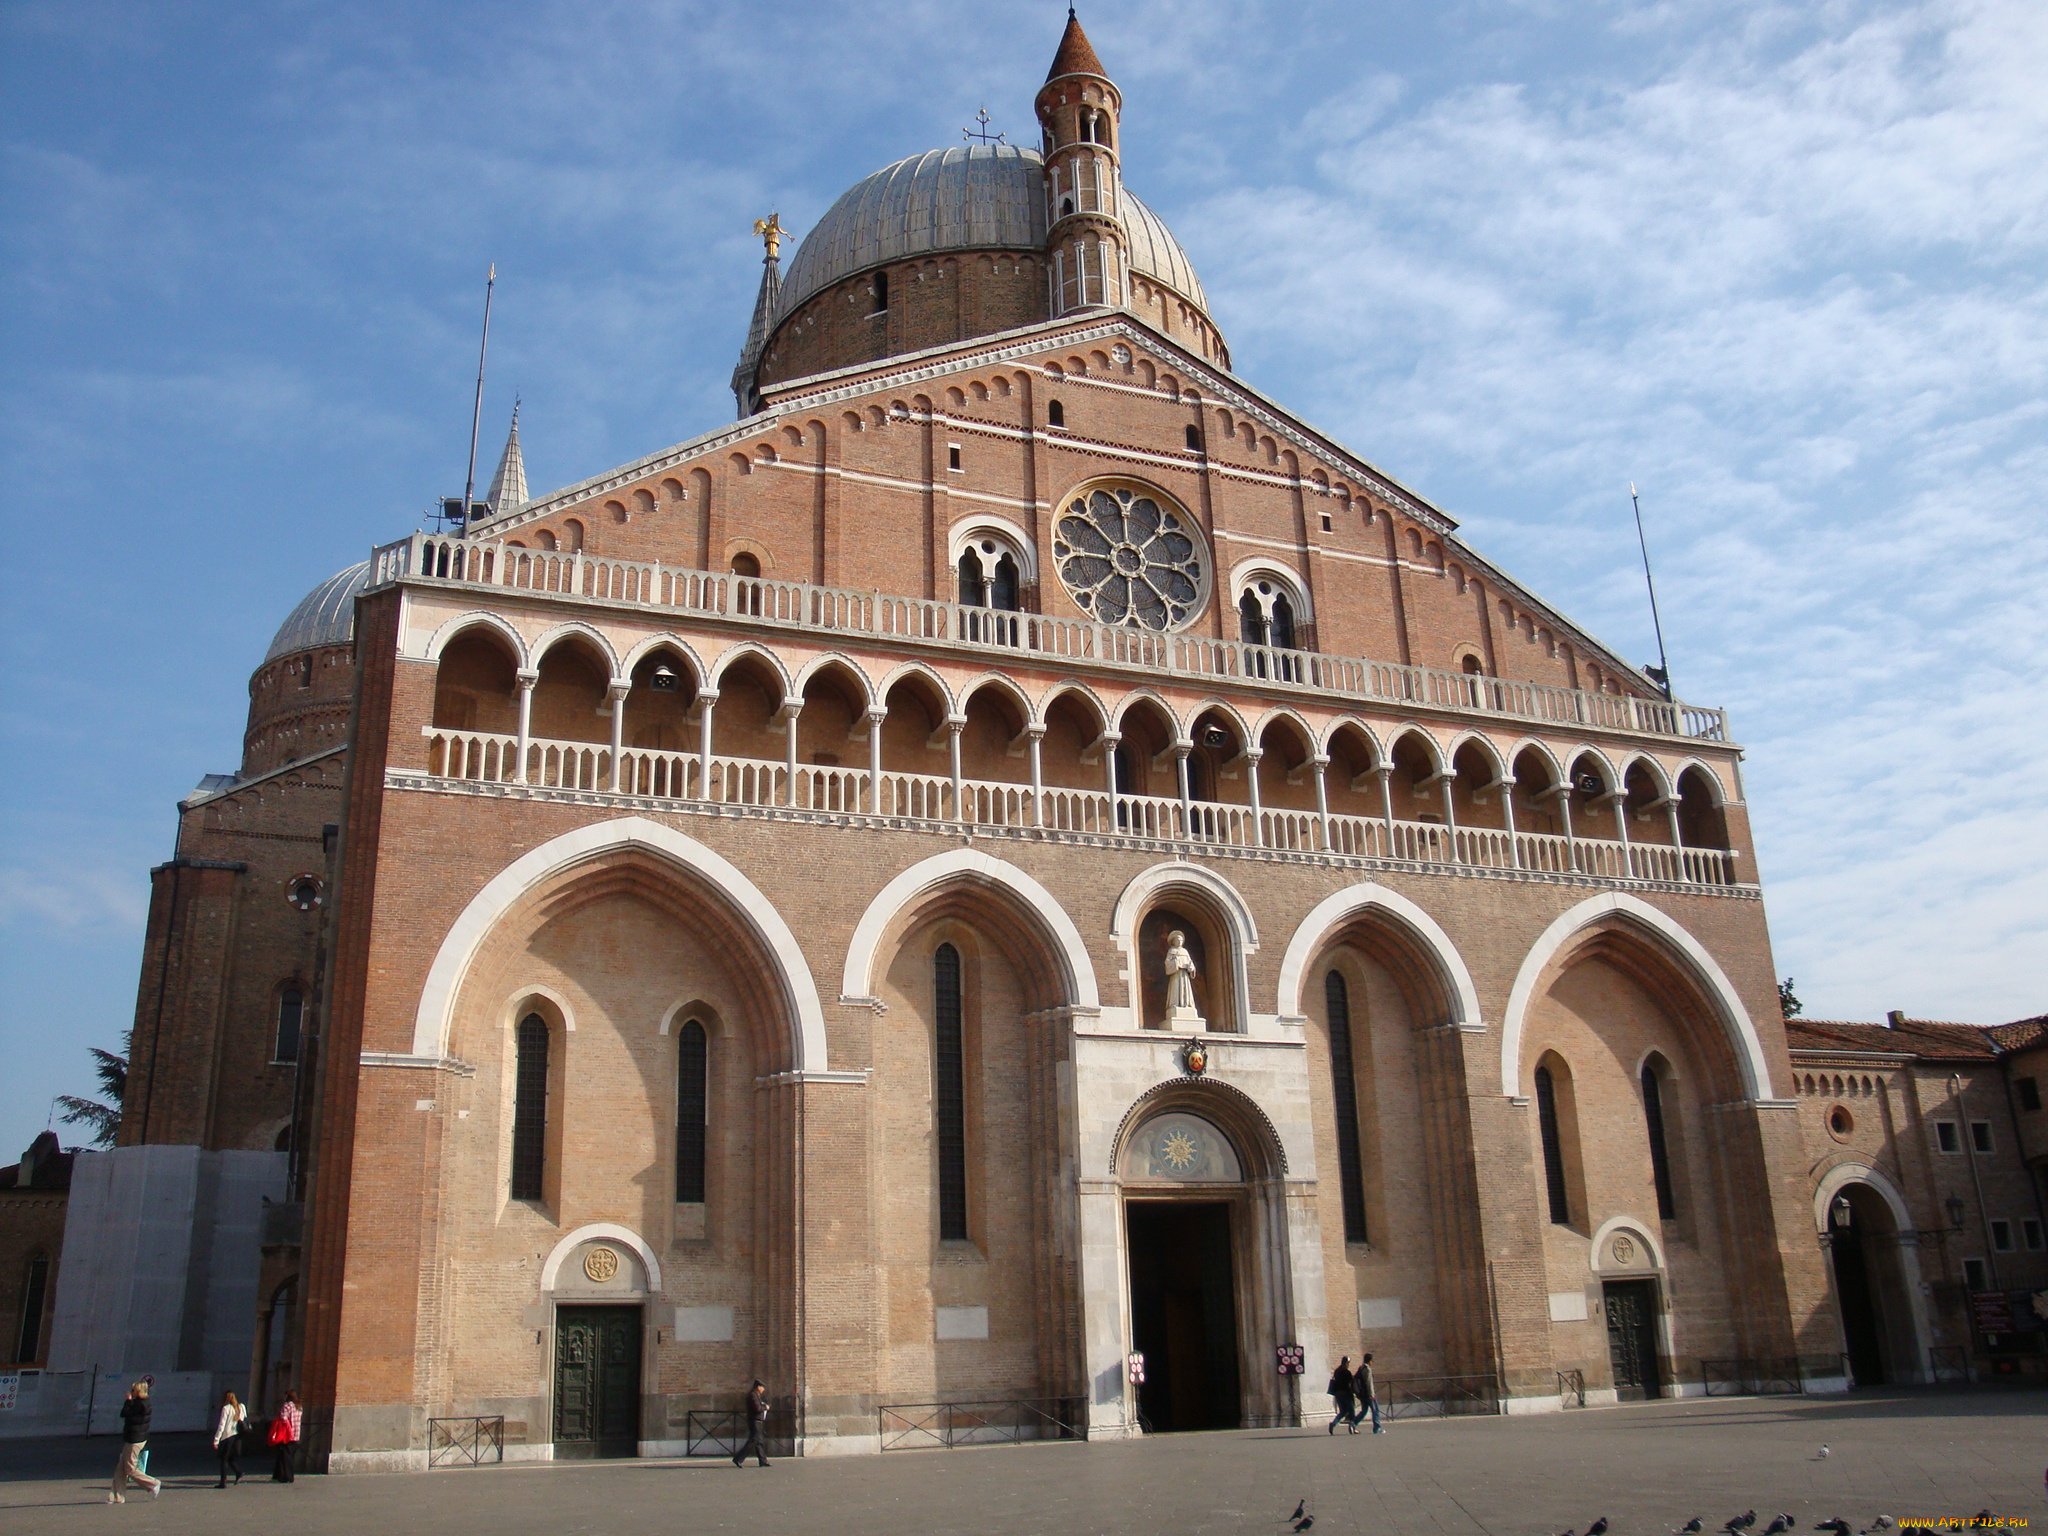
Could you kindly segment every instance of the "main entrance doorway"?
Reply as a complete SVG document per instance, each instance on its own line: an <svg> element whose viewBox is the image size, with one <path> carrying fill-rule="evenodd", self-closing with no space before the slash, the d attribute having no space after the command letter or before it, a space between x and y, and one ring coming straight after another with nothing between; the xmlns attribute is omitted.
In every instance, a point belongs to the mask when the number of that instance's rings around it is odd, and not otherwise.
<svg viewBox="0 0 2048 1536"><path fill-rule="evenodd" d="M1655 1332L1656 1283L1650 1280L1604 1281L1603 1296L1613 1378L1619 1400L1626 1401L1660 1397L1661 1387Z"/></svg>
<svg viewBox="0 0 2048 1536"><path fill-rule="evenodd" d="M1839 1192L1829 1210L1829 1249L1843 1329L1844 1343L1855 1387L1878 1385L1887 1382L1884 1307L1879 1295L1884 1288L1871 1250L1884 1243L1895 1256L1898 1250L1889 1215L1878 1198L1865 1187L1851 1185Z"/></svg>
<svg viewBox="0 0 2048 1536"><path fill-rule="evenodd" d="M641 1384L641 1309L637 1306L561 1306L557 1308L554 1404L554 1458L569 1459L634 1456L638 1451Z"/></svg>
<svg viewBox="0 0 2048 1536"><path fill-rule="evenodd" d="M1153 1431L1237 1428L1242 1421L1231 1238L1232 1206L1224 1202L1132 1201L1126 1205L1134 1348L1145 1357L1145 1379L1138 1391L1140 1411Z"/></svg>

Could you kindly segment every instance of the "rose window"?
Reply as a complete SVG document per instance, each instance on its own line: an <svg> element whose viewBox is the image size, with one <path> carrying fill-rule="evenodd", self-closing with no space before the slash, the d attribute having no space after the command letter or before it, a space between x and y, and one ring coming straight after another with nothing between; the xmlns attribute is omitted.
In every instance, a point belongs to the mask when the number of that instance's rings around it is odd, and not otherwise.
<svg viewBox="0 0 2048 1536"><path fill-rule="evenodd" d="M1206 579L1199 547L1187 515L1136 488L1104 487L1073 498L1059 516L1054 531L1054 553L1060 575L1080 607L1102 623L1133 626L1161 632L1179 627L1199 611Z"/></svg>

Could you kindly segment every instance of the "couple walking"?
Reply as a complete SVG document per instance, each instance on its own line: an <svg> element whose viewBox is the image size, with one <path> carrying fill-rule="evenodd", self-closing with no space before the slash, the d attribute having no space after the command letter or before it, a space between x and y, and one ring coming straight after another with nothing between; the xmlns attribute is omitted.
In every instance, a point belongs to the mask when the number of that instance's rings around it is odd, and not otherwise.
<svg viewBox="0 0 2048 1536"><path fill-rule="evenodd" d="M1347 1425L1350 1433L1356 1434L1361 1420L1370 1412L1374 1434L1384 1433L1371 1364L1374 1355L1366 1353L1355 1370L1351 1368L1348 1355L1341 1358L1330 1380L1327 1390L1335 1402L1336 1413L1327 1431L1332 1435L1339 1424Z"/></svg>

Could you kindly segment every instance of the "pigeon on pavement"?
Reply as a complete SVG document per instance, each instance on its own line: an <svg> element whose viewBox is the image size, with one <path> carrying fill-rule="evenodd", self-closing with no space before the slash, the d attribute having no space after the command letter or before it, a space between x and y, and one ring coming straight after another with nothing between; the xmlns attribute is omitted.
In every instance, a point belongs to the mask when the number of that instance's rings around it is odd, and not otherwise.
<svg viewBox="0 0 2048 1536"><path fill-rule="evenodd" d="M1604 1536L1609 1528L1609 1520L1604 1516L1599 1518L1587 1528L1586 1536Z"/></svg>

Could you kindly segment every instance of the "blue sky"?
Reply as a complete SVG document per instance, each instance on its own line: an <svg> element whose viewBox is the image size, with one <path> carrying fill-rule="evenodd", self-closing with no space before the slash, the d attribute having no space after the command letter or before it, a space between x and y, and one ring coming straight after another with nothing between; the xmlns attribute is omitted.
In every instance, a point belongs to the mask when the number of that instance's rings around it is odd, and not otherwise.
<svg viewBox="0 0 2048 1536"><path fill-rule="evenodd" d="M1679 692L1734 712L1779 960L1816 1016L1912 1015L1991 1022L2048 1009L2048 606L2038 593L2048 561L2048 13L2034 0L1726 6L1685 0L1392 4L1097 0L1082 18L1125 95L1126 176L1190 249L1243 377L1435 499L1481 549L1630 656L1654 655L1628 517L1627 482L1643 486ZM87 1087L86 1043L113 1044L132 1013L148 867L169 854L175 800L238 759L248 674L298 595L460 487L481 273L500 271L486 433L494 447L516 390L536 494L721 424L758 267L750 221L773 208L800 233L856 178L904 155L955 141L979 105L1022 141L1064 7L690 3L9 3L0 13L1 487L17 550L0 608L0 966L9 1070L0 1086L0 1160L42 1128L50 1094Z"/></svg>

